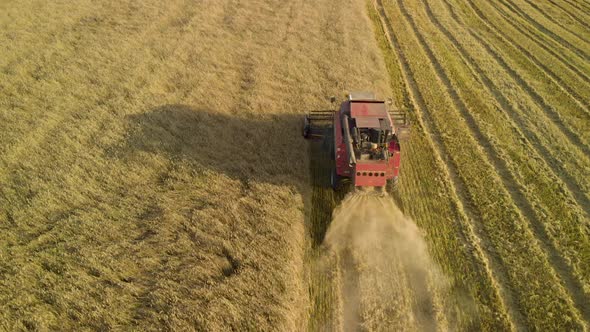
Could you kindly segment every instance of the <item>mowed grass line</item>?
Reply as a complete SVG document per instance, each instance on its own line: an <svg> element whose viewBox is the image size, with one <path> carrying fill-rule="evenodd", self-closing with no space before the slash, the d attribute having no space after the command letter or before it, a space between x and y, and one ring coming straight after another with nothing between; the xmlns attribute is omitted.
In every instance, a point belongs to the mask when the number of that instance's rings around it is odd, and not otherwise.
<svg viewBox="0 0 590 332"><path fill-rule="evenodd" d="M421 91L425 96L424 101L432 103L431 113L441 133L457 169L459 174L465 182L471 198L485 222L485 228L510 277L510 284L519 293L517 299L530 325L540 327L553 327L560 326L581 327L579 319L558 280L549 265L544 254L537 245L531 245L536 241L503 185L506 178L506 170L502 170L503 180L496 175L497 167L490 167L488 157L496 166L500 165L498 160L491 152L491 148L480 132L472 132L476 128L473 121L466 112L461 100L451 88L441 66L428 48L417 50L411 46L418 44L425 45L424 40L411 43L400 38L402 46L412 49L415 56L410 59L416 80L422 87ZM551 289L544 286L523 282L522 277L530 273L534 273L552 285ZM429 88L433 83L430 75L424 73L429 67L441 80L442 92ZM386 7L388 15L392 15L396 22L404 22L406 15L396 14L394 6ZM547 318L546 309L549 305L557 306L555 311L565 316L557 318ZM399 36L413 36L414 31L410 30L403 33L406 23L396 26ZM457 107L463 117L467 116L467 124L460 118L455 108ZM465 134L471 132L478 137L477 141L470 135ZM484 153L477 147L484 143ZM530 302L532 298L537 298L535 305ZM419 66L414 61L421 61ZM515 233L512 229L520 229Z"/></svg>
<svg viewBox="0 0 590 332"><path fill-rule="evenodd" d="M578 39L588 44L590 43L590 40L585 37L589 32L587 29L588 27L585 22L579 21L573 24L567 24L563 21L568 19L560 15L556 15L555 13L551 13L547 8L541 8L541 6L544 6L543 3L536 3L529 0L523 0L527 5L535 9L535 11L545 19L565 30Z"/></svg>
<svg viewBox="0 0 590 332"><path fill-rule="evenodd" d="M540 25L532 19L525 13L517 8L508 0L501 0L493 7L505 17L513 19L513 24L518 23L518 26L523 28L533 36L537 37L539 41L549 45L550 49L555 49L569 56L571 60L576 60L578 58L583 61L589 57L586 53L546 28Z"/></svg>
<svg viewBox="0 0 590 332"><path fill-rule="evenodd" d="M579 14L586 13L588 13L588 10L590 10L590 6L588 6L585 2L581 1L571 0L564 0L560 2L564 2L566 3L570 6L576 9Z"/></svg>
<svg viewBox="0 0 590 332"><path fill-rule="evenodd" d="M586 60L590 59L587 50L577 46L584 46L585 39L575 34L573 34L564 29L549 22L543 20L538 16L536 11L529 8L524 9L519 6L512 0L500 0L508 9L531 25L549 38L568 49L569 49L581 57Z"/></svg>
<svg viewBox="0 0 590 332"><path fill-rule="evenodd" d="M527 43L527 41L518 42L509 37L515 35L510 31L503 31L499 30L487 20L481 11L470 2L454 2L461 9L458 15L450 1L445 0L445 3L457 21L467 23L474 28L471 33L482 41L482 45L487 45L489 50L499 55L495 57L500 61L505 61L515 73L522 75L523 80L532 85L533 89L528 92L537 102L544 105L545 112L549 112L556 123L572 142L587 150L590 145L590 138L587 127L589 113L587 107L589 99L578 95L576 91L570 90L569 84L553 73L549 68L557 68L558 64L554 63L552 57L543 57L544 63L539 60L519 43ZM583 83L578 80L577 89L582 89ZM574 83L576 79L570 78Z"/></svg>
<svg viewBox="0 0 590 332"><path fill-rule="evenodd" d="M488 243L486 238L481 238L482 233L478 225L472 223L473 217L470 206L463 195L463 189L457 181L456 169L445 166L448 156L439 136L433 136L429 116L420 109L418 113L414 114L417 128L412 128L412 139L403 151L404 164L400 192L400 198L404 209L428 234L429 247L435 259L446 273L453 278L449 293L447 299L450 303L445 314L450 327L461 329L487 330L491 331L512 329L512 323L506 312L507 305L511 317L518 316L509 290L501 285L506 278L503 272L499 269L497 260L482 249ZM373 4L368 2L369 10L376 25L377 37L384 53L394 92L404 91L403 96L398 96L398 103L408 105L415 103L421 108L425 107L424 102L409 71L407 60L399 46L380 2ZM478 314L474 316L470 311L470 305L462 302L461 298L465 291L466 287L476 305ZM419 185L426 182L427 186Z"/></svg>
<svg viewBox="0 0 590 332"><path fill-rule="evenodd" d="M549 2L553 7L557 7L562 12L567 14L568 17L576 21L579 25L583 26L590 31L590 25L587 21L590 17L589 15L583 13L588 12L581 9L574 4L568 1L553 0L549 0Z"/></svg>
<svg viewBox="0 0 590 332"><path fill-rule="evenodd" d="M450 25L451 18L456 24L449 28L453 31L462 30L464 33L455 37L441 22L433 13L429 2L425 2L425 10L430 19L461 54L464 61L469 63L475 73L482 81L488 91L512 119L525 134L540 155L546 156L548 165L557 172L551 171L565 183L581 207L590 215L590 202L587 197L590 186L590 173L590 161L585 153L590 154L590 149L586 149L577 136L573 138L573 142L568 141L573 137L563 132L564 127L557 124L553 120L553 114L547 114L548 107L537 93L493 50L482 40L473 34L472 30L463 30L457 20L451 15L440 18L447 21L446 25ZM446 12L446 7L442 5L436 7L438 13ZM498 65L493 64L492 58Z"/></svg>
<svg viewBox="0 0 590 332"><path fill-rule="evenodd" d="M585 82L588 83L590 79L587 73L587 69L588 65L586 61L561 45L549 42L540 36L540 32L534 28L529 26L516 18L514 18L504 10L502 4L498 3L493 5L469 0L466 2L478 9L487 20L506 36L512 36L524 47L529 44L535 46L533 48L526 47L531 50L541 49L543 53L533 52L537 57L546 52L552 56L561 64L571 71ZM555 73L564 75L564 72L558 71ZM505 32L506 29L510 30L510 33ZM567 79L567 76L562 79Z"/></svg>
<svg viewBox="0 0 590 332"><path fill-rule="evenodd" d="M536 212L536 217L533 221L534 225L540 221L546 225L542 237L550 239L555 249L549 248L550 252L556 249L566 260L562 259L557 255L550 255L552 263L557 266L561 276L570 290L576 302L587 317L588 313L585 302L589 281L589 271L585 270L584 262L590 258L585 256L590 250L590 244L584 232L587 216L576 206L570 203L573 199L561 186L556 189L550 187L559 181L549 167L541 163L537 164L540 169L534 170L533 161L512 157L507 165L512 161L517 165L526 165L525 169L512 167L512 171L520 185L521 191L528 201L533 202L537 211L541 209L542 213ZM478 64L471 60L453 36L430 12L428 20L437 24L436 29L444 33L447 38L460 53L463 61L468 62L474 75L479 75L487 91L482 93L492 96L501 108L504 115L493 125L487 139L493 139L494 128L502 139L503 151L518 146L517 142L532 140L537 154L535 161L541 161L540 156L550 157L549 151L542 144L535 144L533 132L527 132L526 138L519 131L510 145L510 134L502 133L502 121L508 118L514 120L514 116L518 114L518 110L511 107L508 99L500 94L494 94L498 90L484 74ZM486 109L485 105L472 105L471 109L477 109L480 115ZM480 122L494 124L494 119L486 117ZM514 149L508 155L513 156L524 153ZM531 169L527 177L518 179L518 174L527 175L527 169ZM501 76L501 72L490 74L496 77ZM522 128L522 123L517 119L518 127ZM585 177L578 177L576 181L583 181ZM426 14L431 10L426 5ZM469 86L477 86L477 82ZM416 8L415 13L421 12ZM548 176L539 176L546 173Z"/></svg>

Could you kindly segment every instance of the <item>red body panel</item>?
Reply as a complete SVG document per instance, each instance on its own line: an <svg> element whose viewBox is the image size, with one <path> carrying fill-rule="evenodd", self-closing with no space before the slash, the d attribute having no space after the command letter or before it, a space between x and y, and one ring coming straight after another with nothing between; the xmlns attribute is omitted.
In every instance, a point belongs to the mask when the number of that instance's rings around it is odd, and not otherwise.
<svg viewBox="0 0 590 332"><path fill-rule="evenodd" d="M340 110L334 113L334 147L336 172L339 176L351 178L355 186L385 186L387 181L399 175L400 159L400 152L399 145L395 143L391 144L388 149L391 154L390 160L357 160L357 164L349 165L349 153L355 153L348 150L343 135L341 118L341 114L350 108L351 118L355 119L360 127L364 127L364 125L384 118L390 119L385 106L384 102L363 102L347 101L341 104Z"/></svg>
<svg viewBox="0 0 590 332"><path fill-rule="evenodd" d="M350 113L352 118L384 118L388 117L387 110L383 102L356 102L352 101L354 102L350 102L351 111Z"/></svg>

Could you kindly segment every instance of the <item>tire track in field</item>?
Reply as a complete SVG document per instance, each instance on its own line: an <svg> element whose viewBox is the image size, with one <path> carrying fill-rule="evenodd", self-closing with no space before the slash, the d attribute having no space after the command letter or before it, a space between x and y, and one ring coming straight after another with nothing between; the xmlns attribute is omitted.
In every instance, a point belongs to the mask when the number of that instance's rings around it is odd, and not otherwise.
<svg viewBox="0 0 590 332"><path fill-rule="evenodd" d="M506 23L536 44L536 45L550 54L570 70L576 74L587 83L590 83L590 77L585 73L577 68L576 65L571 62L571 60L564 57L548 46L530 31L526 31L519 25L514 23L512 19L506 13L496 6L493 6ZM477 6L473 0L467 0L467 3L473 8L477 8L478 15L486 22L487 22L500 32L501 30L484 15L482 10ZM506 38L510 38L507 35Z"/></svg>
<svg viewBox="0 0 590 332"><path fill-rule="evenodd" d="M524 123L525 121L511 105L507 98L500 93L499 90L474 60L466 52L455 38L438 20L433 13L427 0L422 0L429 18L434 24L446 37L461 54L464 61L469 64L472 69L480 78L484 86L499 104L503 113L519 126L518 127L527 134L522 138L530 142L539 156L546 156L545 161L549 156L549 168L562 170L563 174L561 173L551 172L554 177L559 177L566 185L578 203L586 212L586 216L590 216L590 202L574 179L562 169L559 163L550 153L546 147L542 145L538 138L537 134L530 131ZM543 242L547 241L548 255L552 264L556 266L556 270L561 279L564 283L576 305L586 320L590 321L590 305L586 299L585 293L581 284L574 274L571 267L566 260L555 247L549 237L546 229L542 226L536 226L542 234L543 238ZM530 222L536 225L544 225L537 217L531 205L530 207L530 214L535 217ZM522 199L527 200L523 194Z"/></svg>
<svg viewBox="0 0 590 332"><path fill-rule="evenodd" d="M587 44L590 43L590 42L584 35L580 35L578 32L574 31L565 25L560 22L559 20L548 14L541 8L536 4L533 2L529 0L524 0L527 4L533 8L546 19L562 29L570 33L570 34L583 41Z"/></svg>
<svg viewBox="0 0 590 332"><path fill-rule="evenodd" d="M475 5L472 0L467 0L466 2L482 23L487 28L489 32L493 34L497 37L518 50L527 58L542 72L547 76L558 86L572 98L581 108L587 112L587 108L590 107L590 101L580 95L567 83L539 60L539 59L513 39L507 35L499 33L501 30L484 15L480 8ZM590 83L590 78L576 68L557 57L557 59L569 69L579 76L585 83ZM554 53L535 41L543 49L551 54L555 55ZM450 9L451 6L447 0L443 0ZM457 21L457 15L452 11L454 17Z"/></svg>
<svg viewBox="0 0 590 332"><path fill-rule="evenodd" d="M539 31L565 48L571 50L586 61L590 60L590 58L586 52L580 49L569 42L554 32L545 27L538 22L532 17L516 5L510 0L498 0L513 13L523 19L531 25L538 31Z"/></svg>
<svg viewBox="0 0 590 332"><path fill-rule="evenodd" d="M520 331L524 330L525 321L512 290L509 286L507 271L499 257L494 253L482 248L493 248L491 242L482 226L476 222L477 215L466 194L467 190L463 181L460 177L456 166L450 159L448 151L441 137L439 130L431 116L425 101L414 79L406 56L399 43L389 20L384 11L382 0L376 0L375 5L391 47L398 56L405 83L408 89L410 99L418 111L417 118L434 147L433 151L437 154L437 158L444 163L446 176L450 181L449 185L457 198L457 204L459 208L465 215L470 231L480 244L475 246L480 253L493 284L497 287L501 302L510 320L516 330Z"/></svg>
<svg viewBox="0 0 590 332"><path fill-rule="evenodd" d="M555 271L560 276L565 276L567 281L574 280L568 276L568 267L551 241L546 231L537 217L533 207L516 183L518 183L504 161L498 155L496 149L486 138L461 98L453 88L452 84L444 69L436 57L401 0L397 0L398 5L404 17L409 23L422 48L426 53L435 70L436 74L443 83L448 94L450 95L454 105L465 121L473 136L482 148L487 158L496 170L499 177L503 185L506 189L511 199L515 204L525 220L529 221L530 228L533 232L538 241L540 247L547 255ZM573 287L573 300L581 299L582 308L586 308L584 292L579 292Z"/></svg>
<svg viewBox="0 0 590 332"><path fill-rule="evenodd" d="M553 5L553 6L558 8L563 12L567 14L570 18L574 20L579 24L587 29L590 29L590 25L586 23L587 22L581 19L571 12L557 3L553 0L549 0L547 1Z"/></svg>
<svg viewBox="0 0 590 332"><path fill-rule="evenodd" d="M307 326L310 331L329 330L335 330L339 324L337 314L339 297L336 288L340 279L337 268L339 263L335 257L327 256L321 246L330 221L335 202L338 199L329 188L326 183L330 172L329 166L330 162L326 157L326 152L321 143L313 141L309 144L310 162L310 172L312 179L311 213L309 218L309 232L311 240L310 266L309 295L310 299L309 318Z"/></svg>

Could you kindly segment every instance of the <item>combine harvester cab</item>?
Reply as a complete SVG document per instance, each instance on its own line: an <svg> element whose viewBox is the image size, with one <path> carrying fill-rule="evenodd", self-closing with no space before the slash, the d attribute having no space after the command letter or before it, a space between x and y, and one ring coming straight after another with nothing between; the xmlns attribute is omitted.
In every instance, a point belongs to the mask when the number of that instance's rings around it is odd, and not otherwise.
<svg viewBox="0 0 590 332"><path fill-rule="evenodd" d="M351 93L346 101L342 102L339 111L316 111L306 115L304 123L304 134L305 138L324 137L316 131L320 122L330 123L333 130L333 154L334 166L331 173L331 184L334 189L338 189L342 180L349 179L355 187L372 187L383 188L389 182L395 185L398 179L401 159L400 142L409 137L409 126L406 112L398 110L388 111L386 103L381 100L377 100L373 94L367 93Z"/></svg>

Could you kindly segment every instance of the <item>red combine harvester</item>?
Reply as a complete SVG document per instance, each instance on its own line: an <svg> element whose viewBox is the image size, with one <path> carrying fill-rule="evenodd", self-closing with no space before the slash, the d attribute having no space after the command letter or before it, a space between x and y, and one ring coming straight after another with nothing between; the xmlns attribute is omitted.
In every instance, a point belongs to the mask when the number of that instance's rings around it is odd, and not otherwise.
<svg viewBox="0 0 590 332"><path fill-rule="evenodd" d="M351 93L346 101L342 102L339 110L313 111L305 116L304 120L303 137L308 138L328 138L331 142L332 157L335 162L331 174L331 185L335 190L339 189L342 180L349 179L355 187L374 187L383 188L389 183L396 185L400 167L400 142L409 137L409 127L407 115L404 111L396 110L388 111L386 103L376 99L372 93Z"/></svg>

